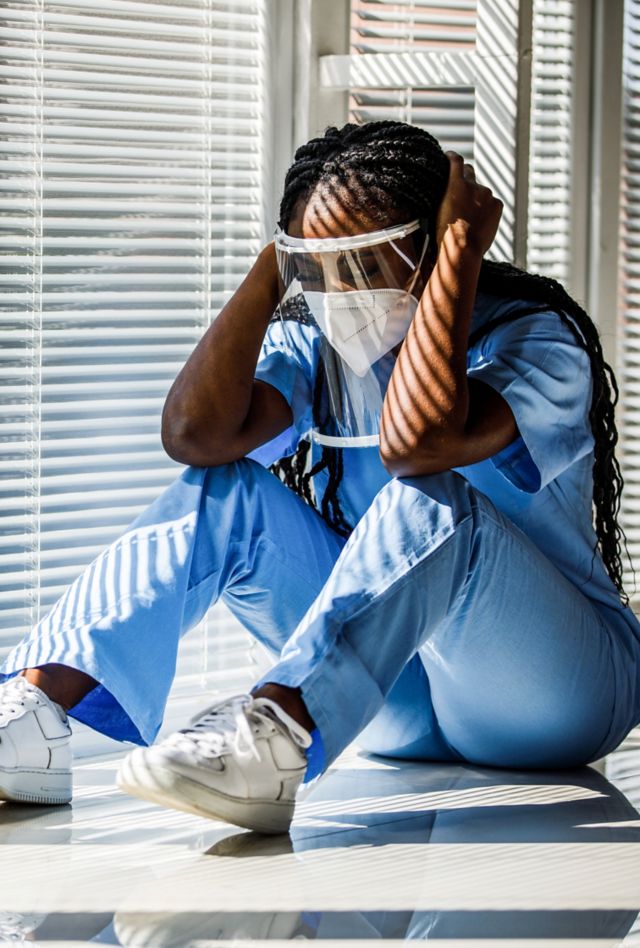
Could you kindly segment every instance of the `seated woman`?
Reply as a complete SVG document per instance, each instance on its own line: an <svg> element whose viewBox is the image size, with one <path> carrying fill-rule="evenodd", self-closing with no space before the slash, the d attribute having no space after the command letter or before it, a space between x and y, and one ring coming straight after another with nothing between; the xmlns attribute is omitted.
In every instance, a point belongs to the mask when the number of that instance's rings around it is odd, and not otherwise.
<svg viewBox="0 0 640 948"><path fill-rule="evenodd" d="M274 654L275 666L247 694L216 703L183 730L124 758L119 776L120 787L147 800L270 833L288 830L299 784L322 773L352 740L380 755L505 767L550 768L584 764L611 751L640 720L640 629L622 590L621 533L617 520L622 482L615 456L615 381L590 318L554 281L483 260L496 232L503 207L457 154L445 154L430 134L404 123L378 122L333 128L299 148L287 175L277 234L197 346L169 391L163 415L163 445L186 469L75 582L7 659L0 688L0 798L61 804L71 797L68 713L113 738L151 745L158 732L175 669L178 642L220 596L248 630Z"/></svg>

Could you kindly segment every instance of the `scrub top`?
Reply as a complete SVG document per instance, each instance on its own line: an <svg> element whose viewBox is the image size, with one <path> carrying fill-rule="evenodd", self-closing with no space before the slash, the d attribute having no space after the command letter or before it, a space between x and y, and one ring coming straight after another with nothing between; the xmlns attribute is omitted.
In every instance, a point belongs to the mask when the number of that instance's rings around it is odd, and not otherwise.
<svg viewBox="0 0 640 948"><path fill-rule="evenodd" d="M468 349L467 375L494 388L510 404L520 435L501 452L483 461L455 469L519 527L576 587L582 590L614 624L622 623L639 638L640 628L629 607L624 607L596 549L597 540L592 523L592 477L594 441L589 422L592 386L589 359L568 328L554 312L530 313L537 304L525 301L507 300L478 292L472 318L471 334L489 322L526 310L523 316L490 328ZM296 341L295 356L287 346L282 323L276 320L269 326L256 370L255 377L279 389L293 410L293 427L248 455L266 465L295 451L298 441L312 429L312 380L315 374L312 339ZM382 465L377 448L343 448L344 475L337 494L346 519L354 526L391 476ZM321 498L329 477L324 470L313 479L316 497ZM306 337L317 330L288 320L287 331ZM322 449L312 442L313 461L317 460Z"/></svg>

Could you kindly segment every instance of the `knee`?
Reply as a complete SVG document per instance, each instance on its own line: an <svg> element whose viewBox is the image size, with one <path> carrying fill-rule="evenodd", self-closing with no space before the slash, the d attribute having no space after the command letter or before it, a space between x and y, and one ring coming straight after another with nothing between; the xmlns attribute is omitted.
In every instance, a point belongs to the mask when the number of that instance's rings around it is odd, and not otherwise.
<svg viewBox="0 0 640 948"><path fill-rule="evenodd" d="M446 471L442 473L392 479L382 488L374 502L380 512L392 512L408 524L415 524L418 529L438 530L447 525L454 526L473 515L488 500L474 488L459 474L453 471Z"/></svg>

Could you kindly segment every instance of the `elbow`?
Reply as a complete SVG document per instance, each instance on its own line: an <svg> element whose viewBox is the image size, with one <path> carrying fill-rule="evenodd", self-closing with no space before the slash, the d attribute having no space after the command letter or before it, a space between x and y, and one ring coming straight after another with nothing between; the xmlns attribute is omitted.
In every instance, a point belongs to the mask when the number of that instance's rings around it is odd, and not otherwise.
<svg viewBox="0 0 640 948"><path fill-rule="evenodd" d="M195 467L216 467L239 460L247 452L240 431L221 425L215 418L208 418L206 422L196 423L193 418L188 419L174 412L165 404L161 421L161 443L166 454L176 462Z"/></svg>
<svg viewBox="0 0 640 948"><path fill-rule="evenodd" d="M186 425L176 417L168 408L169 404L165 403L161 421L161 441L164 451L171 459L180 463L191 464L189 448L191 437Z"/></svg>
<svg viewBox="0 0 640 948"><path fill-rule="evenodd" d="M394 477L408 477L431 472L424 469L424 465L422 455L408 446L398 450L381 437L379 449L380 460L389 474Z"/></svg>
<svg viewBox="0 0 640 948"><path fill-rule="evenodd" d="M163 428L161 432L161 440L163 448L168 457L177 462L188 465L199 466L194 464L192 453L189 450L189 443L183 439L178 437L175 432L168 432Z"/></svg>
<svg viewBox="0 0 640 948"><path fill-rule="evenodd" d="M379 454L381 462L391 476L396 477L410 477L441 473L450 469L452 465L448 461L448 451L441 445L432 445L417 440L397 442L389 440L382 428L380 437Z"/></svg>
<svg viewBox="0 0 640 948"><path fill-rule="evenodd" d="M196 461L192 443L187 436L185 432L181 432L174 429L170 429L163 425L161 432L161 442L164 450L168 457L177 462L187 465L199 466Z"/></svg>
<svg viewBox="0 0 640 948"><path fill-rule="evenodd" d="M189 428L163 422L161 430L161 440L164 451L172 460L189 466L200 467L212 467L219 466L232 460L237 460L237 456L231 457L228 449L233 446L228 441L226 445L218 444L210 437L205 437Z"/></svg>
<svg viewBox="0 0 640 948"><path fill-rule="evenodd" d="M380 451L380 457L383 465L390 475L396 478L422 476L430 474L440 473L448 468L441 463L421 455L390 455Z"/></svg>
<svg viewBox="0 0 640 948"><path fill-rule="evenodd" d="M230 445L217 447L209 441L205 444L201 441L186 436L181 438L162 438L162 443L165 453L173 460L184 465L196 467L217 467L238 460L240 456L229 449Z"/></svg>

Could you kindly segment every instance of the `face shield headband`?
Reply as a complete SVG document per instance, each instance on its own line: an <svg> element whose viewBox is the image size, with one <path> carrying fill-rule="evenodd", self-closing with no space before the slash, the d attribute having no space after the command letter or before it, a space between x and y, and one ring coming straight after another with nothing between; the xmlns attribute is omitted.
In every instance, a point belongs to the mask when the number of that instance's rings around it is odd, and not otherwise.
<svg viewBox="0 0 640 948"><path fill-rule="evenodd" d="M372 232L337 238L299 238L290 236L278 227L275 233L275 246L279 272L286 292L292 282L298 280L302 292L310 291L325 292L372 288L404 288L409 274L422 263L428 240L425 227L425 241L420 259L417 264L411 257L413 246L406 239L422 227L424 223L417 219L408 223Z"/></svg>

